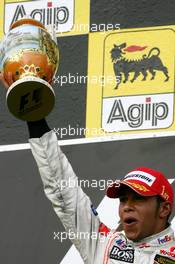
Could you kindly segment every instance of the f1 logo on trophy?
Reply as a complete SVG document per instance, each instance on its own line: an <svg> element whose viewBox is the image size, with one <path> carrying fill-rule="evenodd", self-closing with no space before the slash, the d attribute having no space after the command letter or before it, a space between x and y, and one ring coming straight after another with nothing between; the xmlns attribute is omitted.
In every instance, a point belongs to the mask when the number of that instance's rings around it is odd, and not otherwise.
<svg viewBox="0 0 175 264"><path fill-rule="evenodd" d="M25 17L11 24L9 31L4 38L1 44L0 53L0 69L3 73L4 78L9 87L8 86L6 97L7 105L10 112L19 119L27 121L33 121L41 119L49 114L53 108L55 101L55 94L51 84L51 82L58 68L59 54L58 48L56 42L56 38L53 27L51 32L45 28L42 23L29 17ZM8 80L10 75L11 81Z"/></svg>

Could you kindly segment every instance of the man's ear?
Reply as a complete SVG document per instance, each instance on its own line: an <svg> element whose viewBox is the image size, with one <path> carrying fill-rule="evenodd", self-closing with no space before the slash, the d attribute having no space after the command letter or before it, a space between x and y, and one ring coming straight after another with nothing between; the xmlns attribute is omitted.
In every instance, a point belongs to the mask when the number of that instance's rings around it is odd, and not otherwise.
<svg viewBox="0 0 175 264"><path fill-rule="evenodd" d="M172 210L171 205L168 201L163 201L165 202L161 202L160 206L159 213L160 218L165 218L170 214Z"/></svg>

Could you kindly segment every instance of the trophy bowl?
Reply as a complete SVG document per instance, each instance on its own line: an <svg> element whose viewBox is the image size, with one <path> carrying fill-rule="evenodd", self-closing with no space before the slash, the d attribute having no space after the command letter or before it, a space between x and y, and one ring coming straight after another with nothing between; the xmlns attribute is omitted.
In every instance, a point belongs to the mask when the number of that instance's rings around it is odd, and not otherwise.
<svg viewBox="0 0 175 264"><path fill-rule="evenodd" d="M55 99L55 94L51 84L53 78L58 68L59 53L53 28L50 32L40 22L30 18L22 18L11 25L10 29L2 41L0 51L0 68L3 73L5 79L9 86L7 90L6 98L8 109L13 115L19 119L27 121L32 121L39 120L48 115L54 107ZM10 74L12 84L8 80Z"/></svg>

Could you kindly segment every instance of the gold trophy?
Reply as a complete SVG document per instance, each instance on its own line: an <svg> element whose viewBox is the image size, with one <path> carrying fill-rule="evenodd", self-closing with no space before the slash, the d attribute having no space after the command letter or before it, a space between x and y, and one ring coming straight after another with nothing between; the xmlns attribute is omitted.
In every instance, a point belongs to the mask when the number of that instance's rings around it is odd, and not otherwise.
<svg viewBox="0 0 175 264"><path fill-rule="evenodd" d="M58 68L59 54L58 47L57 47L55 34L53 28L50 31L45 28L43 24L29 17L27 17L19 20L12 24L9 31L4 38L1 44L0 51L0 69L3 73L5 79L9 86L7 90L6 98L8 109L13 115L19 119L27 121L33 121L41 119L49 114L54 107L55 99L55 94L51 84L53 78ZM10 74L12 84L8 82L9 76Z"/></svg>

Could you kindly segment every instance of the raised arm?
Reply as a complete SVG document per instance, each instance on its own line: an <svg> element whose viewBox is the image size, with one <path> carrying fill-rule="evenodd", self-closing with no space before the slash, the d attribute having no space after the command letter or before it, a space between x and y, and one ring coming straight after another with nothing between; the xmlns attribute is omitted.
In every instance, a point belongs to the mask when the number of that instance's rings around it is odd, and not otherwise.
<svg viewBox="0 0 175 264"><path fill-rule="evenodd" d="M32 153L37 163L44 187L45 194L51 202L56 213L59 217L68 233L70 233L72 238L74 233L75 238L71 239L74 244L79 251L85 263L94 263L97 244L100 243L98 234L100 223L98 216L94 214L91 208L91 202L89 198L78 185L78 180L69 162L64 154L59 147L56 135L53 131L49 129L45 120L42 120L37 122L29 122L28 124L30 136L29 142L30 142ZM93 239L96 233L98 239Z"/></svg>

